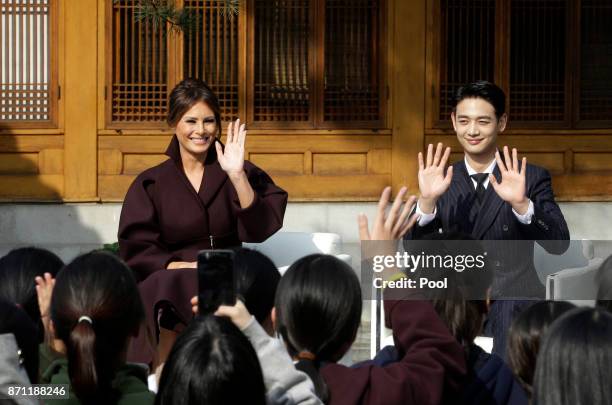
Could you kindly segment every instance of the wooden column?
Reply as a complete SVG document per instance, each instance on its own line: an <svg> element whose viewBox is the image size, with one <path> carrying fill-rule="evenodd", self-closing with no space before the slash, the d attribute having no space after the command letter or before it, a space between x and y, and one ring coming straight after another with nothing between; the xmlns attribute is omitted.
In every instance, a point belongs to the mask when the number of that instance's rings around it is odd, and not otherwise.
<svg viewBox="0 0 612 405"><path fill-rule="evenodd" d="M62 27L65 31L65 76L62 94L65 104L65 162L64 167L65 201L92 201L97 200L97 78L97 42L98 20L97 15L98 5L96 0L63 1L66 24Z"/></svg>
<svg viewBox="0 0 612 405"><path fill-rule="evenodd" d="M395 192L403 185L408 185L410 194L418 194L417 167L417 153L423 150L424 140L425 107L426 21L426 0L395 0L390 3L390 16L393 20L393 34L390 58L392 73L391 91L393 132L392 137L392 184Z"/></svg>

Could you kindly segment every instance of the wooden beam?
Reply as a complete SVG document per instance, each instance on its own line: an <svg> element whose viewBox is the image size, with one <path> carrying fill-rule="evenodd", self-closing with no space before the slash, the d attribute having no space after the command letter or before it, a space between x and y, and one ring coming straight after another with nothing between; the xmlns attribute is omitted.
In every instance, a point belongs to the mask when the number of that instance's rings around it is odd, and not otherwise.
<svg viewBox="0 0 612 405"><path fill-rule="evenodd" d="M293 202L300 201L376 201L380 192L390 180L390 175L364 174L360 175L319 176L315 175L272 175L274 182L289 193L289 200ZM134 181L135 175L101 175L98 177L100 184L100 195L103 201L108 202L122 201L130 184Z"/></svg>
<svg viewBox="0 0 612 405"><path fill-rule="evenodd" d="M37 130L30 132L34 132L37 134L28 135L10 136L12 135L4 136L5 135L0 136L0 152L39 152L46 149L62 149L64 146L64 140L63 136L45 135L38 135L41 131Z"/></svg>
<svg viewBox="0 0 612 405"><path fill-rule="evenodd" d="M246 148L249 152L290 153L300 153L308 150L314 153L318 152L322 153L343 152L348 153L367 152L373 149L391 149L390 137L386 136L318 135L311 136L301 135L265 135L249 138L247 135ZM125 153L164 153L170 141L171 136L153 136L147 137L122 135L124 136L99 136L99 149L117 149Z"/></svg>
<svg viewBox="0 0 612 405"><path fill-rule="evenodd" d="M65 102L65 153L64 172L65 178L64 197L66 201L79 200L97 200L97 108L97 63L98 5L96 0L81 0L72 2L66 2L65 17L70 23L63 26L65 33L65 90L63 95Z"/></svg>
<svg viewBox="0 0 612 405"><path fill-rule="evenodd" d="M392 183L395 193L401 185L409 186L409 193L418 193L417 168L417 153L422 150L424 145L425 99L425 82L426 8L426 0L416 0L410 1L396 0L389 3L389 11L393 19L394 35L391 48L393 71L391 91L393 124L392 147Z"/></svg>
<svg viewBox="0 0 612 405"><path fill-rule="evenodd" d="M575 152L608 152L612 151L612 136L586 135L544 135L534 134L530 136L501 134L498 139L498 145L501 147L505 145L517 148L519 152L564 152L567 150L571 150ZM450 135L427 135L425 139L427 143L436 143L441 142L452 148L453 152L460 152L462 149L457 140L456 134Z"/></svg>
<svg viewBox="0 0 612 405"><path fill-rule="evenodd" d="M0 175L0 202L38 201L52 201L57 202L62 200L63 190L63 175L44 174L36 175L12 175Z"/></svg>

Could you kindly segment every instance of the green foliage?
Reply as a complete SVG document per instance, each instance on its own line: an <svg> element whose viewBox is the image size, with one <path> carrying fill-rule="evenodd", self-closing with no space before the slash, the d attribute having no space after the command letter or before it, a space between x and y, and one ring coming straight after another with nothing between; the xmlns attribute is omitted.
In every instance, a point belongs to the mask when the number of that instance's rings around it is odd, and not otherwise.
<svg viewBox="0 0 612 405"><path fill-rule="evenodd" d="M187 34L195 30L199 23L199 16L192 10L188 8L177 8L173 0L139 0L138 8L135 11L135 17L137 21L147 21L152 23L154 29L160 26L169 25L171 32L183 32ZM222 14L231 18L239 13L240 5L240 0L223 0L223 5ZM122 0L112 0L116 4Z"/></svg>
<svg viewBox="0 0 612 405"><path fill-rule="evenodd" d="M240 6L240 0L224 0L224 8L222 11L223 14L231 17L235 15L238 15Z"/></svg>
<svg viewBox="0 0 612 405"><path fill-rule="evenodd" d="M134 14L137 21L148 21L152 23L154 30L158 27L169 24L170 30L178 33L180 31L187 33L195 29L198 22L198 16L187 8L179 9L175 6L172 0L141 0Z"/></svg>
<svg viewBox="0 0 612 405"><path fill-rule="evenodd" d="M102 249L103 251L107 251L114 254L118 256L119 254L119 247L118 242L113 242L115 243L108 244L104 244Z"/></svg>

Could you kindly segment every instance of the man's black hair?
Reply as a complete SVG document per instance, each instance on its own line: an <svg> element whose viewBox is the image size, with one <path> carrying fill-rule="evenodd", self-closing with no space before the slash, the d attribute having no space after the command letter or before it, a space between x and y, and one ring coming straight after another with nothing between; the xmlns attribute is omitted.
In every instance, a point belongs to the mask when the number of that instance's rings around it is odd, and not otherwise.
<svg viewBox="0 0 612 405"><path fill-rule="evenodd" d="M490 103L494 108L498 121L505 112L506 100L506 96L502 89L493 83L483 80L478 81L463 85L456 91L453 108L454 113L456 110L456 106L463 100L467 98L480 98Z"/></svg>

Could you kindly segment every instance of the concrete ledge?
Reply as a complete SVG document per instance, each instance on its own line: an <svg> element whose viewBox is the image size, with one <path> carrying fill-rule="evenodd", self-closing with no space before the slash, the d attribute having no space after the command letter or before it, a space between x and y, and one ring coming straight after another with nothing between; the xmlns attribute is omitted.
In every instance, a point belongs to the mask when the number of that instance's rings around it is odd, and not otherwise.
<svg viewBox="0 0 612 405"><path fill-rule="evenodd" d="M65 260L69 260L80 253L101 247L106 243L114 243L117 239L117 231L122 204L115 204L0 204L0 256L15 247L31 245L39 246L52 250ZM287 208L283 230L288 231L315 232L334 232L341 236L345 245L343 250L355 258L359 256L358 244L357 215L362 212L373 218L376 211L376 203L348 203L290 203ZM582 203L560 203L569 227L572 239L587 239L612 240L612 228L606 225L612 223L612 203L604 202L586 202Z"/></svg>

